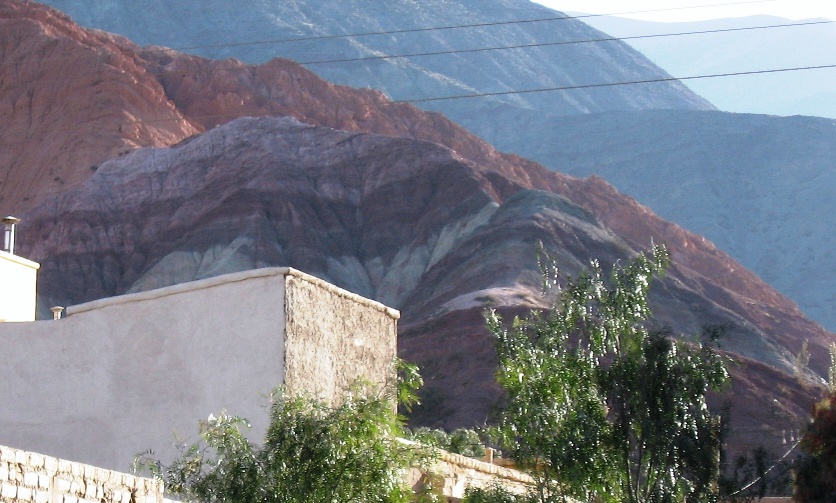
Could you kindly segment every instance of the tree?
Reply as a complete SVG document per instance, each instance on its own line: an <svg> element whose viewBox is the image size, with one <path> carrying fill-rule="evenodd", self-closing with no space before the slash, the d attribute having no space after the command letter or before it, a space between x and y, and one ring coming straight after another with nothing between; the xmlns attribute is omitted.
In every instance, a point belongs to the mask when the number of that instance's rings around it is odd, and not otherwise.
<svg viewBox="0 0 836 503"><path fill-rule="evenodd" d="M396 503L413 501L413 490L405 484L404 472L421 461L423 454L413 446L405 445L399 438L403 432L403 419L394 412L393 405L395 397L408 406L415 402L414 392L421 383L415 366L402 366L400 386L388 386L381 392L361 383L354 386L343 403L333 408L323 402L303 396L292 396L280 391L274 396L270 409L270 422L263 445L254 445L245 437L246 420L223 413L200 423L200 441L184 449L180 457L170 465L144 459L139 462L165 481L167 489L181 496L184 500L217 503L233 501L237 503L262 502L288 503L297 502L361 502Z"/></svg>
<svg viewBox="0 0 836 503"><path fill-rule="evenodd" d="M831 364L828 375L828 393L826 397L814 405L812 421L800 444L804 453L797 462L795 486L795 499L801 503L836 502L836 343L832 343L830 347Z"/></svg>
<svg viewBox="0 0 836 503"><path fill-rule="evenodd" d="M615 267L606 282L597 262L558 292L550 310L515 318L509 328L495 310L486 314L487 324L496 341L499 366L497 377L508 398L494 431L498 440L520 467L529 471L536 481L534 489L520 501L568 501L570 497L584 501L653 502L710 501L715 493L719 466L719 422L706 408L706 393L729 380L723 359L708 346L674 341L663 331L650 332L645 325L651 314L647 301L652 277L663 273L670 263L666 249L657 247L624 265ZM544 286L557 285L555 263L546 261L544 269ZM484 491L471 491L471 501L486 501Z"/></svg>

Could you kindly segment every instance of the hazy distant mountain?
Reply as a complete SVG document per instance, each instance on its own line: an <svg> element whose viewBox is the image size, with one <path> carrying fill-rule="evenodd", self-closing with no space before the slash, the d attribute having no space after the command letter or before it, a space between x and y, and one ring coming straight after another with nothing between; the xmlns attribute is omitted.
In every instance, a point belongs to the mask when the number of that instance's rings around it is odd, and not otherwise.
<svg viewBox="0 0 836 503"><path fill-rule="evenodd" d="M707 237L782 292L794 299L810 317L831 328L836 326L836 287L832 281L836 274L836 156L836 120L801 116L785 117L705 111L646 111L605 113L573 117L553 118L509 112L508 122L517 121L534 130L556 131L549 142L533 142L524 132L487 138L501 150L522 153L539 162L550 163L561 171L578 176L599 175L666 218Z"/></svg>
<svg viewBox="0 0 836 503"><path fill-rule="evenodd" d="M799 26L626 40L628 44L640 51L656 64L677 77L770 69L836 64L836 23ZM836 68L724 78L688 80L686 85L724 111L783 115L806 115L836 118ZM765 16L753 16L684 23L660 23L613 17L587 17L585 22L616 37L624 37L770 26L823 20L792 21L784 18Z"/></svg>
<svg viewBox="0 0 836 503"><path fill-rule="evenodd" d="M43 2L69 14L78 24L118 33L141 45L162 45L215 59L233 57L249 63L261 63L278 56L302 62L560 42L601 37L601 33L583 23L572 19L342 38L327 38L339 35L562 17L560 13L525 0L441 0L407 1L349 0L326 2L315 0L282 1L166 0L98 0L90 3L73 0L51 0ZM571 44L493 51L306 65L311 70L331 82L383 90L394 100L419 99L466 94L498 92L667 77L665 73L624 43L614 42L602 44ZM419 104L420 108L441 110L455 120L481 113L498 103L556 114L645 109L711 109L711 105L676 82L649 85L513 95ZM302 42L259 43L294 38L306 38Z"/></svg>

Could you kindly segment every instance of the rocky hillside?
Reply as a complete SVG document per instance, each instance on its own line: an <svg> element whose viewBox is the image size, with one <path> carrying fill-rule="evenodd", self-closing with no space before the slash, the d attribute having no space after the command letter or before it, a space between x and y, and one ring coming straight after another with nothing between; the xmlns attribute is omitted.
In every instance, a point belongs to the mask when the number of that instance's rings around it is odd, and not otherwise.
<svg viewBox="0 0 836 503"><path fill-rule="evenodd" d="M804 313L829 328L836 327L836 291L832 279L836 273L836 238L833 233L836 211L836 123L833 119L736 114L711 111L659 111L598 113L578 117L550 118L530 114L525 124L535 130L561 131L549 141L534 145L526 152L535 160L557 164L563 172L579 176L599 175L665 218L706 236L769 283L801 305ZM494 144L512 151L528 138L523 134L492 137ZM520 121L519 114L508 120Z"/></svg>
<svg viewBox="0 0 836 503"><path fill-rule="evenodd" d="M731 114L692 114L713 108L681 84L659 83L416 103L427 109L440 111L501 150L516 153L564 173L598 174L664 217L705 236L799 304L804 312L831 330L836 329L836 313L832 310L836 290L824 280L836 274L831 232L820 232L816 225L832 224L836 201L821 194L836 187L832 136L817 119L771 119ZM383 5L374 0L331 1L326 9L317 1L224 3L152 2L47 0L85 25L120 33L140 43L179 47L215 59L230 57L260 63L276 56L302 61L338 60L480 48L538 45L521 49L312 64L307 67L333 82L383 90L395 100L654 79L668 75L622 42L566 43L607 37L586 25L571 19L343 38L328 38L349 34L563 17L562 14L523 0L394 1ZM715 64L738 52L753 51L775 60L775 51L751 47L755 36L783 47L780 37L793 37L801 27L700 37L701 43L727 39L734 49L710 60ZM746 78L703 81L704 86L720 80L736 85L737 104L758 93L756 80ZM757 58L743 55L723 71L753 70ZM640 111L628 119L604 115L591 119L574 119L578 115L616 111ZM686 37L643 40L664 45L667 55ZM676 60L698 65L699 59L692 52L675 54ZM801 51L810 63L830 46L822 44L814 51ZM820 174L813 178L799 176L795 167ZM248 43L303 38L298 42ZM791 56L795 65L802 55L797 50ZM663 115L644 110L675 110ZM789 91L776 99L788 100Z"/></svg>
<svg viewBox="0 0 836 503"><path fill-rule="evenodd" d="M46 201L26 215L27 255L41 262L41 293L55 302L70 303L264 266L290 265L402 310L402 356L422 363L429 384L425 392L429 405L416 419L435 425L472 425L483 421L498 397L492 383L492 351L480 318L481 309L492 306L511 312L541 306L535 248L541 240L567 276L577 274L593 256L606 265L626 258L642 247L633 235L619 234L599 220L598 197L625 223L654 227L662 223L600 181L581 181L548 174L537 184L497 168L511 160L499 158L492 163L474 162L437 143L306 125L291 118L241 118L170 148L145 148L102 164L93 178L76 189ZM827 335L814 325L768 301L767 287L739 267L701 239L669 225L646 236L671 244L678 265L653 293L657 324L688 334L698 334L703 326L726 327L721 347L738 358L736 401L764 404L777 397L782 405L749 415L749 407L740 407L739 429L792 427L815 393L792 380L792 347L800 343L797 337L814 337L819 348ZM766 391L749 383L753 379L794 383ZM565 196L578 190L583 197Z"/></svg>
<svg viewBox="0 0 836 503"><path fill-rule="evenodd" d="M71 303L264 265L291 265L402 309L401 344L403 356L423 364L430 406L419 415L422 422L452 426L480 423L498 396L492 382L492 349L479 318L482 308L492 306L513 312L538 305L534 246L542 240L568 275L576 272L594 256L607 265L647 247L652 240L668 244L677 266L655 292L653 301L660 321L689 334L708 324L728 331L722 345L738 358L735 401L741 404L734 426L741 442L751 445L778 439L772 434L805 416L816 391L792 380L792 359L804 340L810 340L813 368L823 371L830 334L803 317L794 304L703 239L659 218L600 179L579 179L553 172L519 157L503 154L441 116L387 101L380 93L331 85L292 62L278 60L256 67L233 61L211 61L162 49L142 49L119 37L83 30L58 13L27 2L0 1L0 49L3 55L0 99L17 95L0 118L0 128L25 127L30 141L7 145L12 167L3 171L3 213L25 209L19 253L42 262L40 290L48 304ZM89 124L92 129L53 126L51 119L62 117L52 91L89 77L95 85L77 87L65 100L89 105L66 110L66 124ZM34 151L53 151L56 173L65 183L34 174L39 165L24 161ZM18 51L21 45L44 57L28 58ZM279 118L231 119L256 115L284 116ZM128 153L132 141L149 146ZM37 80L15 77L38 70ZM76 151L88 156L81 164L73 161ZM165 126L168 136L152 136Z"/></svg>
<svg viewBox="0 0 836 503"><path fill-rule="evenodd" d="M141 45L162 45L213 59L234 58L258 65L278 56L300 62L333 61L306 66L331 82L381 90L394 100L410 100L465 94L544 88L622 80L645 80L669 76L626 44L615 42L604 44L564 44L573 41L600 38L604 34L574 19L557 19L564 15L526 0L439 0L409 1L347 0L325 3L314 0L283 2L205 0L199 3L158 1L99 0L95 2L51 0L43 2L69 14L78 24L121 34ZM499 104L557 114L572 114L602 111L648 109L711 109L711 105L679 83L661 83L631 88L578 89L570 92L499 96L484 100L454 100L441 104L421 104L428 109L440 110L457 122L474 115L484 115ZM351 61L334 60L540 44L548 44L522 49ZM548 19L548 21L495 25L499 22ZM438 30L423 30L428 27L464 26L468 27ZM348 37L342 35L380 33L385 34Z"/></svg>

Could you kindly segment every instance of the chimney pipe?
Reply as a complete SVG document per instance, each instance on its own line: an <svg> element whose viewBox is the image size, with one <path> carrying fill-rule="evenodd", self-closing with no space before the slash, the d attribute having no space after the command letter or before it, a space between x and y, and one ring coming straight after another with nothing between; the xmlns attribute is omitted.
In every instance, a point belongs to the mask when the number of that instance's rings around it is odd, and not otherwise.
<svg viewBox="0 0 836 503"><path fill-rule="evenodd" d="M15 237L16 226L21 220L12 216L8 216L0 220L4 227L4 244L2 250L14 255Z"/></svg>

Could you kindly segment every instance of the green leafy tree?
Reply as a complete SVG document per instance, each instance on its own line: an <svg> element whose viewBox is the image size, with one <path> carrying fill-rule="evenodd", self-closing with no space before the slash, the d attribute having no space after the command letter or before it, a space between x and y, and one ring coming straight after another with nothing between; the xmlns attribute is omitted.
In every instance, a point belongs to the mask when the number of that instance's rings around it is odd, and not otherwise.
<svg viewBox="0 0 836 503"><path fill-rule="evenodd" d="M270 423L262 446L251 443L245 435L248 424L244 419L223 413L200 423L200 441L184 449L180 457L168 466L145 458L138 463L164 480L167 488L187 501L253 503L331 502L336 503L360 502L393 503L413 501L413 489L405 485L404 473L411 467L428 460L421 451L398 440L403 432L403 421L393 410L395 397L408 406L415 403L415 390L420 384L420 378L414 366L402 366L400 386L387 386L381 393L362 383L354 386L342 404L334 407L310 398L277 392L270 408Z"/></svg>
<svg viewBox="0 0 836 503"><path fill-rule="evenodd" d="M495 432L498 440L520 467L530 472L537 483L530 493L514 501L564 502L572 498L584 501L652 502L709 501L714 498L719 467L719 420L708 413L705 400L708 390L722 386L728 378L723 359L708 346L674 341L664 332L649 332L644 323L652 316L647 302L652 276L663 273L670 263L666 249L656 246L650 253L641 254L624 266L615 266L607 281L597 263L558 291L551 309L513 320L509 328L495 310L486 314L488 328L495 337L499 362L498 380L507 393L507 406L501 411ZM545 262L544 286L557 285L554 262ZM471 492L470 501L486 501L486 491Z"/></svg>

